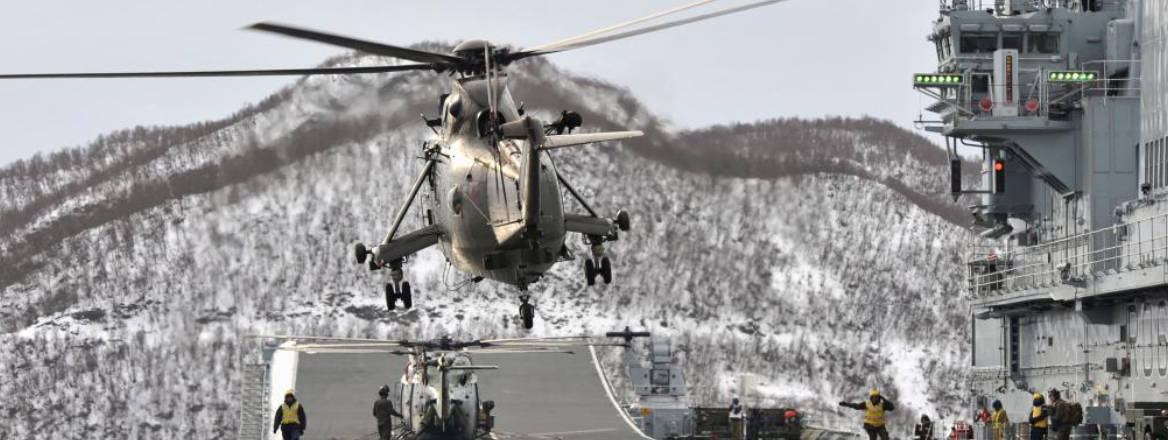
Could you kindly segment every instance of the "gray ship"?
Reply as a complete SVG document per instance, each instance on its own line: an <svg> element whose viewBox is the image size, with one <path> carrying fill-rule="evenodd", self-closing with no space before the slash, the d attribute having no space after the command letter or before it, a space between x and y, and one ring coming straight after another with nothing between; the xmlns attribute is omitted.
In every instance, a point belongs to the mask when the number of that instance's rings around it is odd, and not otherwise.
<svg viewBox="0 0 1168 440"><path fill-rule="evenodd" d="M1168 0L953 0L941 2L941 12L929 37L938 55L938 71L913 75L914 88L936 100L926 108L940 117L923 122L929 131L943 135L951 158L952 192L970 202L977 236L971 237L966 259L972 320L971 406L999 399L1014 421L1026 421L1031 409L1031 395L1055 389L1084 408L1084 423L1075 429L1075 436L1145 439L1168 439L1168 418L1161 416L1168 405L1168 201L1168 47ZM962 186L962 158L956 153L959 145L981 150L981 185Z"/></svg>
<svg viewBox="0 0 1168 440"><path fill-rule="evenodd" d="M728 406L692 406L687 400L688 393L685 375L677 360L670 339L658 338L651 341L648 366L633 356L632 351L625 351L625 361L629 382L638 399L634 403L623 405L631 422L645 437L660 440L703 440L734 439L730 423ZM801 409L793 408L761 408L751 405L757 398L751 398L749 387L744 383L739 383L739 391L743 398L745 418L741 440L847 440L859 438L859 434L823 428L820 420L808 419Z"/></svg>

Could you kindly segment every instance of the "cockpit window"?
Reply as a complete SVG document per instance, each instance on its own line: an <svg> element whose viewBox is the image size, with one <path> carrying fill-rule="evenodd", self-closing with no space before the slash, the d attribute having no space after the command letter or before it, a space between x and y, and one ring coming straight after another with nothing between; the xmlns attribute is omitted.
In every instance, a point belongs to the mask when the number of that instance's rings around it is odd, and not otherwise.
<svg viewBox="0 0 1168 440"><path fill-rule="evenodd" d="M454 95L453 97L446 99L442 114L443 125L452 131L457 120L461 117L462 109L462 102L458 95Z"/></svg>
<svg viewBox="0 0 1168 440"><path fill-rule="evenodd" d="M996 33L982 33L970 32L968 33L962 33L960 37L960 46L959 48L961 53L991 53L997 50L997 37Z"/></svg>
<svg viewBox="0 0 1168 440"><path fill-rule="evenodd" d="M1038 32L1029 34L1028 52L1032 53L1051 54L1057 54L1059 51L1059 34L1054 32Z"/></svg>
<svg viewBox="0 0 1168 440"><path fill-rule="evenodd" d="M1023 34L1016 32L1002 34L1002 49L1013 49L1022 51L1023 47Z"/></svg>
<svg viewBox="0 0 1168 440"><path fill-rule="evenodd" d="M476 121L479 137L486 137L489 133L488 131L490 126L489 121L491 112L488 110L483 110L479 112ZM500 125L507 122L506 118L500 113L496 112L497 121Z"/></svg>

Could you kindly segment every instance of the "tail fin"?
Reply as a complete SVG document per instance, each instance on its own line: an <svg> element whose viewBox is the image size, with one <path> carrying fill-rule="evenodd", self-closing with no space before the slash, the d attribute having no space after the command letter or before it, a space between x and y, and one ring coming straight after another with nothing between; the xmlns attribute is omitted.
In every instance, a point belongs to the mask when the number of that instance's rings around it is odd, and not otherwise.
<svg viewBox="0 0 1168 440"><path fill-rule="evenodd" d="M538 225L540 213L540 179L541 175L540 158L540 146L546 142L538 120L528 117L519 120L504 124L500 127L505 137L515 139L526 139L527 142L523 144L522 161L520 168L520 196L522 203L521 222L495 226L495 232L499 243L505 247L516 245L520 238L534 238L533 235L538 234Z"/></svg>
<svg viewBox="0 0 1168 440"><path fill-rule="evenodd" d="M495 226L495 233L499 243L505 245L516 245L519 238L535 238L538 234L541 203L540 181L542 170L540 164L540 155L541 151L599 142L627 139L642 136L642 131L629 131L560 135L545 135L539 122L531 117L521 119L500 125L504 137L512 139L526 139L520 173L520 197L522 201L522 222Z"/></svg>

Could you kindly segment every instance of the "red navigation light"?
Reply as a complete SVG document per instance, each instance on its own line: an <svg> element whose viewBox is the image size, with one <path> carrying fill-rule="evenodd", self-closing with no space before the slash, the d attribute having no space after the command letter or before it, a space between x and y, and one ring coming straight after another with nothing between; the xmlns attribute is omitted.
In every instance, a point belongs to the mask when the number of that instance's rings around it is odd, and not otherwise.
<svg viewBox="0 0 1168 440"><path fill-rule="evenodd" d="M993 101L988 97L984 97L980 102L980 108L984 111L988 111L992 110L993 106Z"/></svg>
<svg viewBox="0 0 1168 440"><path fill-rule="evenodd" d="M998 159L993 161L993 184L992 193L997 194L1005 192L1006 186L1006 177L1004 160Z"/></svg>
<svg viewBox="0 0 1168 440"><path fill-rule="evenodd" d="M1039 102L1034 99L1030 99L1025 103L1025 107L1029 112L1033 113L1038 111L1039 107Z"/></svg>

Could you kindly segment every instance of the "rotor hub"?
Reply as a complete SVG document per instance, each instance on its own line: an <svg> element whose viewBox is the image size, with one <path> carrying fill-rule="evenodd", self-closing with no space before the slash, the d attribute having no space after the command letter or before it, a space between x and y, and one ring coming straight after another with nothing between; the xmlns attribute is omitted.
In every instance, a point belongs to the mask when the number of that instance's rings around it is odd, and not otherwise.
<svg viewBox="0 0 1168 440"><path fill-rule="evenodd" d="M486 55L488 50L490 54L489 64L496 70L510 63L508 56L510 49L505 47L494 45L485 40L467 40L456 45L452 51L453 55L465 61L458 68L461 72L469 74L478 74L486 72L488 64Z"/></svg>

